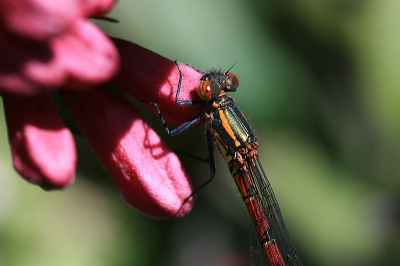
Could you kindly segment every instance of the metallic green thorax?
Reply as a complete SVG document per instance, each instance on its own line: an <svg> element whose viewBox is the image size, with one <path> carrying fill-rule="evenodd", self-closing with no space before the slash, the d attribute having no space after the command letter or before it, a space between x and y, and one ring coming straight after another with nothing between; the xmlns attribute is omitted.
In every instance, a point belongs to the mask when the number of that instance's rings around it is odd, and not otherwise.
<svg viewBox="0 0 400 266"><path fill-rule="evenodd" d="M225 95L220 98L218 104L220 106L212 111L209 118L208 128L215 137L216 143L221 153L228 164L232 174L237 171L239 166L237 163L240 158L238 158L240 149L245 149L247 145L253 143L257 145L257 141L245 117L242 113L236 106L232 97L230 97Z"/></svg>

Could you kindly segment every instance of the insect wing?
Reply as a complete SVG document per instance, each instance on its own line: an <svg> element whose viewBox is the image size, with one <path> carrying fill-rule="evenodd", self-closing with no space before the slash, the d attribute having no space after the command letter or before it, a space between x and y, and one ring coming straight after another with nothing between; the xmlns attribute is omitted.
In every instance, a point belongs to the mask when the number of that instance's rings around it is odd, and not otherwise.
<svg viewBox="0 0 400 266"><path fill-rule="evenodd" d="M251 227L250 244L250 261L251 261L250 265L253 266L263 266L270 265L261 244L261 240L259 238L256 230L253 223L252 223Z"/></svg>
<svg viewBox="0 0 400 266"><path fill-rule="evenodd" d="M262 167L259 159L257 159L254 166L248 165L250 173L251 178L260 198L263 210L270 225L272 233L274 237L277 242L282 255L287 265L291 265L295 266L302 265L298 255L285 224L278 204L274 194L272 188Z"/></svg>

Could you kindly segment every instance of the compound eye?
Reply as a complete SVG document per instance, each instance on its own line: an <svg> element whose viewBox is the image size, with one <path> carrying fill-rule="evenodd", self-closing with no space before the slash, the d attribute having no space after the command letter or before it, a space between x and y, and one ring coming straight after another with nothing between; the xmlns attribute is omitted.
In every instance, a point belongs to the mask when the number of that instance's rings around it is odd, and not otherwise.
<svg viewBox="0 0 400 266"><path fill-rule="evenodd" d="M200 85L199 86L198 93L201 99L206 100L210 100L212 98L212 94L211 81L207 80L206 81L202 81Z"/></svg>
<svg viewBox="0 0 400 266"><path fill-rule="evenodd" d="M236 83L235 85L237 85L234 87L238 87L239 85L239 80L236 74L232 73L233 72L228 72L227 75L233 77L235 79Z"/></svg>

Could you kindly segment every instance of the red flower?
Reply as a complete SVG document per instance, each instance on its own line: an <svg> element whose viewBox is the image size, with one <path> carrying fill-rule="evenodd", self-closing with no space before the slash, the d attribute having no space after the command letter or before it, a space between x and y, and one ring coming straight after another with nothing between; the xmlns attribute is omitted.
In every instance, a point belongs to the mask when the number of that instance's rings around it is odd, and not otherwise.
<svg viewBox="0 0 400 266"><path fill-rule="evenodd" d="M101 16L113 6L115 0L86 1L82 0L69 1L31 0L3 0L0 4L0 18L1 22L0 31L0 86L3 92L9 92L30 95L46 88L52 88L61 86L76 89L90 86L106 81L117 71L118 65L117 51L108 38L94 25L85 19L89 16Z"/></svg>
<svg viewBox="0 0 400 266"><path fill-rule="evenodd" d="M111 79L122 64L114 83L133 96L145 101L157 102L168 122L179 124L187 120L199 111L201 107L180 106L175 103L175 93L179 78L179 73L174 63L152 52L126 41L114 39L114 44L98 29L85 18L99 16L109 11L114 2L109 0L89 1L50 1L8 0L0 2L0 58L0 88L2 94L14 167L21 176L45 189L64 188L73 182L76 163L76 153L72 135L59 116L50 91L54 87L62 88L62 93L69 106L81 133L88 141L119 188L127 202L144 213L158 217L172 216L179 210L184 200L192 192L190 184L177 156L166 148L159 137L148 125L132 105L117 93L101 84ZM183 76L181 99L193 99L202 74L190 66L181 65ZM182 216L191 209L192 200L179 212Z"/></svg>

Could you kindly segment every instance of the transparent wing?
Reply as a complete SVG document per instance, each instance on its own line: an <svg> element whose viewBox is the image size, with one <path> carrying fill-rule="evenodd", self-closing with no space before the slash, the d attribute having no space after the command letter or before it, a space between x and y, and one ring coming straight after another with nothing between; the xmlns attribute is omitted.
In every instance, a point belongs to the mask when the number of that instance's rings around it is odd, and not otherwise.
<svg viewBox="0 0 400 266"><path fill-rule="evenodd" d="M259 238L256 230L253 223L252 223L251 227L250 246L250 256L251 266L263 266L270 265L266 256L263 250L260 239Z"/></svg>
<svg viewBox="0 0 400 266"><path fill-rule="evenodd" d="M274 194L272 188L262 167L259 159L257 159L254 166L250 165L247 165L253 183L256 188L257 194L262 205L263 210L270 226L272 234L277 242L282 255L285 261L286 265L291 265L295 266L302 265L297 252L286 227L278 204ZM268 264L261 264L264 265L270 265Z"/></svg>

